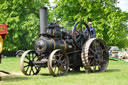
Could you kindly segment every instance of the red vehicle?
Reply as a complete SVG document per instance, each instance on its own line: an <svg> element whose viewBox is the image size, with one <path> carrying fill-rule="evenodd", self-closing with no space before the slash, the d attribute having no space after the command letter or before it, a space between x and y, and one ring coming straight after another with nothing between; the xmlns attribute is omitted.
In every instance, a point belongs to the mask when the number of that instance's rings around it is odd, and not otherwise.
<svg viewBox="0 0 128 85"><path fill-rule="evenodd" d="M2 24L1 26L0 24L0 64L1 62L1 55L3 47L3 39L5 39L7 32L7 25L6 24Z"/></svg>

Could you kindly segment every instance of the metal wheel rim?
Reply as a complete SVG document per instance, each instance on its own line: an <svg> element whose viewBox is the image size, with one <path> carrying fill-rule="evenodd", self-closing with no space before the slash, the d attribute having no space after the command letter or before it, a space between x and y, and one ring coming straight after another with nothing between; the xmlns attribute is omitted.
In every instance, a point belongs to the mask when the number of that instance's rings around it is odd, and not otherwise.
<svg viewBox="0 0 128 85"><path fill-rule="evenodd" d="M65 67L64 68L61 64L61 66L57 66L58 64L55 66L55 69L52 68L54 68L53 63L53 58L56 53L63 50L58 49L56 50L55 50L50 54L48 62L48 67L50 74L54 76L55 77L56 76L60 76L65 75L68 71L69 66L69 62L68 58L64 52L64 56L66 61L65 65L66 63L66 68L67 69L63 70ZM58 70L58 72L57 73L54 71ZM57 60L56 59L56 61L57 61ZM60 69L61 69L61 70L60 71ZM62 72L63 71L65 72Z"/></svg>
<svg viewBox="0 0 128 85"><path fill-rule="evenodd" d="M84 44L84 45L82 49L81 58L82 58L82 62L86 72L104 72L106 69L108 65L109 59L109 57L107 47L105 43L100 39L93 38L89 40ZM91 57L91 55L90 55L92 51L91 48L91 46L94 41L96 41L100 42L100 45L101 43L103 47L100 48L104 48L103 51L100 52L104 52L103 53L102 57L103 56L103 58L101 57L97 58L97 55L92 56L92 60ZM97 54L101 54L102 53L95 53ZM95 65L92 65L93 64Z"/></svg>
<svg viewBox="0 0 128 85"><path fill-rule="evenodd" d="M29 62L24 60L27 59L28 56L27 56L27 54L33 52L34 53L34 51L30 50L24 52L21 57L21 60L20 60L20 68L22 72L24 75L35 75L39 73L40 70L40 68L35 66L35 65L29 65ZM25 63L27 63L25 64ZM34 60L33 61L34 61ZM26 64L27 64L27 65ZM34 69L35 68L35 69ZM28 73L29 72L29 73Z"/></svg>

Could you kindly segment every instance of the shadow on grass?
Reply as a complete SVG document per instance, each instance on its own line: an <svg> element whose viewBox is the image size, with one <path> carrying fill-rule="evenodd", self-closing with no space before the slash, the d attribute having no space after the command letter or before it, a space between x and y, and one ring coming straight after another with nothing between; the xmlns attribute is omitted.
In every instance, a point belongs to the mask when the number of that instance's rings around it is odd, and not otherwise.
<svg viewBox="0 0 128 85"><path fill-rule="evenodd" d="M85 71L82 71L78 72L68 72L68 75L73 75L86 74L91 74L98 73L102 73L100 72L88 73L85 72ZM105 71L105 73L116 72L120 72L120 69L109 69Z"/></svg>
<svg viewBox="0 0 128 85"><path fill-rule="evenodd" d="M53 76L49 73L43 73L39 75L46 76Z"/></svg>
<svg viewBox="0 0 128 85"><path fill-rule="evenodd" d="M64 76L72 75L76 75L87 74L95 74L93 73L87 73L84 71L79 71L73 72L75 71L70 71L65 75ZM105 73L116 72L120 72L120 69L109 69L105 71ZM53 76L49 73L44 73L39 75L45 76L49 76L49 77ZM94 72L97 73L103 73L101 72Z"/></svg>
<svg viewBox="0 0 128 85"><path fill-rule="evenodd" d="M120 72L120 69L109 69L104 72Z"/></svg>
<svg viewBox="0 0 128 85"><path fill-rule="evenodd" d="M0 81L10 82L14 82L18 81L29 80L31 78L29 77L17 76L6 76L2 77L2 80Z"/></svg>
<svg viewBox="0 0 128 85"><path fill-rule="evenodd" d="M76 75L85 74L85 71L71 71L70 73L69 71L67 75Z"/></svg>
<svg viewBox="0 0 128 85"><path fill-rule="evenodd" d="M74 75L78 75L86 72L84 71L75 72L71 71L67 71L69 72L65 75L63 75L63 76ZM39 75L46 76L52 77L52 75L50 73L43 73ZM57 77L61 77L61 76L57 76Z"/></svg>

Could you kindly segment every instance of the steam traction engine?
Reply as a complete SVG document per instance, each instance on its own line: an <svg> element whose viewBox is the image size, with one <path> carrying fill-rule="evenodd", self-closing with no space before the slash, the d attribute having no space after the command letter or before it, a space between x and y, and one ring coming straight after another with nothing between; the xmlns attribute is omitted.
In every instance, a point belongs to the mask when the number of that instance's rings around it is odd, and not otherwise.
<svg viewBox="0 0 128 85"><path fill-rule="evenodd" d="M77 71L81 68L79 67L84 67L86 73L87 72L103 72L106 70L108 63L108 52L107 48L105 44L101 39L91 38L90 37L90 33L88 25L84 22L77 22L74 26L71 32L68 33L64 31L64 28L56 24L53 24L47 25L47 8L43 7L45 8L40 8L40 35L39 39L36 40L35 45L35 51L31 50L25 51L22 55L20 62L20 67L23 74L28 75L35 75L39 73L42 66L43 68L48 67L50 74L52 74L54 76L59 76L63 75L67 73L69 69L72 70ZM82 29L85 28L87 29Z"/></svg>

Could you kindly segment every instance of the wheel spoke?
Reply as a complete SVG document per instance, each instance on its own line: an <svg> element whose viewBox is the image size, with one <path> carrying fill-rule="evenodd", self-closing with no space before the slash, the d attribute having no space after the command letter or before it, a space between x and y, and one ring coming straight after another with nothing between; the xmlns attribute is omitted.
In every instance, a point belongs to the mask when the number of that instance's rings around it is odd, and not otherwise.
<svg viewBox="0 0 128 85"><path fill-rule="evenodd" d="M61 61L61 60L63 56L64 55L60 54L57 56L59 57L59 61Z"/></svg>
<svg viewBox="0 0 128 85"><path fill-rule="evenodd" d="M30 65L25 65L24 68L28 67Z"/></svg>
<svg viewBox="0 0 128 85"><path fill-rule="evenodd" d="M81 39L81 35L80 34L76 40L77 43L81 42L79 40Z"/></svg>
<svg viewBox="0 0 128 85"><path fill-rule="evenodd" d="M33 59L33 53L30 53L30 58L32 62Z"/></svg>
<svg viewBox="0 0 128 85"><path fill-rule="evenodd" d="M92 48L88 49L94 54L95 53L93 49Z"/></svg>
<svg viewBox="0 0 128 85"><path fill-rule="evenodd" d="M30 60L30 57L26 56L27 59Z"/></svg>
<svg viewBox="0 0 128 85"><path fill-rule="evenodd" d="M101 69L101 65L98 65L98 71L102 70Z"/></svg>
<svg viewBox="0 0 128 85"><path fill-rule="evenodd" d="M34 75L34 73L33 66L31 66L31 69Z"/></svg>
<svg viewBox="0 0 128 85"><path fill-rule="evenodd" d="M38 69L35 65L36 72Z"/></svg>
<svg viewBox="0 0 128 85"><path fill-rule="evenodd" d="M57 67L59 68L59 75L61 75L62 67L62 66Z"/></svg>
<svg viewBox="0 0 128 85"><path fill-rule="evenodd" d="M95 47L95 42L92 42L92 48L94 48L96 52L96 45Z"/></svg>
<svg viewBox="0 0 128 85"><path fill-rule="evenodd" d="M98 51L97 44L95 40L94 45L93 43L96 53Z"/></svg>
<svg viewBox="0 0 128 85"><path fill-rule="evenodd" d="M31 71L32 71L30 68L29 75L31 75Z"/></svg>
<svg viewBox="0 0 128 85"><path fill-rule="evenodd" d="M77 30L75 31L77 36L78 35L81 33Z"/></svg>
<svg viewBox="0 0 128 85"><path fill-rule="evenodd" d="M57 68L55 64L54 69L54 73L56 73L56 68Z"/></svg>
<svg viewBox="0 0 128 85"><path fill-rule="evenodd" d="M33 53L32 55L32 62L34 60L36 56L35 57Z"/></svg>
<svg viewBox="0 0 128 85"><path fill-rule="evenodd" d="M93 69L95 73L96 71L96 65L97 64L93 63Z"/></svg>
<svg viewBox="0 0 128 85"><path fill-rule="evenodd" d="M32 55L32 61L34 61L34 59L37 57L36 54L33 53L33 55ZM36 60L35 60L36 61Z"/></svg>
<svg viewBox="0 0 128 85"><path fill-rule="evenodd" d="M29 66L28 66L26 70L26 72L28 72Z"/></svg>
<svg viewBox="0 0 128 85"><path fill-rule="evenodd" d="M59 67L58 66L57 74L59 75L60 69L59 71Z"/></svg>
<svg viewBox="0 0 128 85"><path fill-rule="evenodd" d="M94 58L96 56L92 55L89 55L88 58Z"/></svg>
<svg viewBox="0 0 128 85"><path fill-rule="evenodd" d="M107 50L103 49L101 50L102 54Z"/></svg>
<svg viewBox="0 0 128 85"><path fill-rule="evenodd" d="M64 58L62 61L62 65L63 64L66 62Z"/></svg>
<svg viewBox="0 0 128 85"><path fill-rule="evenodd" d="M81 48L83 46L83 42L84 42L83 38L81 38L80 43Z"/></svg>
<svg viewBox="0 0 128 85"><path fill-rule="evenodd" d="M24 61L24 63L28 63L30 62Z"/></svg>
<svg viewBox="0 0 128 85"><path fill-rule="evenodd" d="M90 65L93 65L94 61L95 62L94 58L92 62L90 62Z"/></svg>

